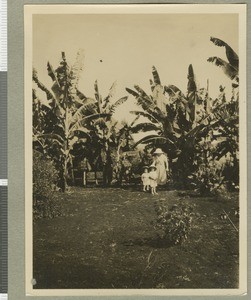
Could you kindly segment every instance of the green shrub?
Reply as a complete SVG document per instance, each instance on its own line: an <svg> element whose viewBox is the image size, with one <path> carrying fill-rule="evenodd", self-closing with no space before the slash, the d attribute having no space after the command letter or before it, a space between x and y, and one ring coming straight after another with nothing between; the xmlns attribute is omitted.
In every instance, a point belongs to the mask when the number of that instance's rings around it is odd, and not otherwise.
<svg viewBox="0 0 251 300"><path fill-rule="evenodd" d="M155 223L155 228L157 231L160 239L167 244L181 244L185 240L186 240L191 227L192 217L193 214L192 211L193 210L191 206L184 203L178 205L174 205L169 209L165 206L159 201L155 201L155 210L157 215L157 219Z"/></svg>
<svg viewBox="0 0 251 300"><path fill-rule="evenodd" d="M205 162L200 162L198 169L189 176L188 177L191 187L199 192L201 196L210 196L214 197L218 199L229 199L229 191L237 190L238 186L236 182L238 181L232 174L235 170L235 168L229 169L228 162L220 161L210 159Z"/></svg>
<svg viewBox="0 0 251 300"><path fill-rule="evenodd" d="M203 162L199 165L198 169L188 177L190 181L191 186L197 190L199 191L200 195L205 196L213 196L217 190L221 187L222 183L223 183L224 177L222 174L222 167L217 164L218 163L212 160L210 161L205 163Z"/></svg>
<svg viewBox="0 0 251 300"><path fill-rule="evenodd" d="M34 219L45 217L51 218L60 214L59 208L56 203L55 192L57 189L57 183L59 178L58 173L52 161L48 158L44 157L41 153L37 151L33 151L33 213Z"/></svg>

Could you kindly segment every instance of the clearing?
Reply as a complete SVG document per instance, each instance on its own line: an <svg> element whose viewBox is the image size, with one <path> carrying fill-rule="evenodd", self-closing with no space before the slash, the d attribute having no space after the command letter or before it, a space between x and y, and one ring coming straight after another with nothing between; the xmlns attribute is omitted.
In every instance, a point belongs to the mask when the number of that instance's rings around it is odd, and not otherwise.
<svg viewBox="0 0 251 300"><path fill-rule="evenodd" d="M33 288L48 289L65 289L69 288L82 289L91 288L227 288L238 288L239 248L238 233L228 219L219 218L224 209L238 229L239 219L234 213L238 206L238 194L233 194L231 200L225 201L217 201L211 198L193 197L178 191L161 191L155 196L141 191L139 186L121 188L86 188L74 187L69 194L57 193L57 199L62 205L62 216L51 219L39 219L34 222L34 277L37 283ZM156 216L154 209L154 201L158 197L169 205L178 204L184 202L193 205L195 214L188 238L183 244L169 247L160 246L156 241L156 232L152 224Z"/></svg>

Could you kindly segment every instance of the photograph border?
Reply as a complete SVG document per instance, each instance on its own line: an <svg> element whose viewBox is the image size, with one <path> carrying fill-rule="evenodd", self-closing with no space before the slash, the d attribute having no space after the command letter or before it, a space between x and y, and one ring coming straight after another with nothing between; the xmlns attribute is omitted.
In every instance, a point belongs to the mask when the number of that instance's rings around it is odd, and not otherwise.
<svg viewBox="0 0 251 300"><path fill-rule="evenodd" d="M30 233L26 234L26 245L24 245L24 228L19 225L24 225L24 220L26 220L26 229L30 229L31 219L28 222L26 216L31 214L31 206L24 205L24 197L27 204L31 199L29 192L32 185L32 179L30 175L30 162L31 154L27 149L31 150L31 135L30 128L32 112L31 103L27 100L31 94L29 85L25 84L25 102L22 103L19 91L19 104L13 107L14 103L17 104L14 100L13 96L18 94L18 85L13 91L9 85L10 97L9 108L9 130L15 129L14 133L10 134L9 145L10 153L9 158L16 158L11 163L9 169L9 196L10 206L9 217L9 239L10 243L9 256L9 264L10 268L9 293L10 299L25 299L21 297L32 296L45 296L45 294L51 296L111 296L164 296L175 295L179 296L208 295L239 295L245 293L247 288L245 283L240 289L223 289L217 290L217 293L211 293L217 289L205 290L207 289L196 289L196 294L193 290L179 289L175 294L173 289L167 290L157 290L154 294L153 289L141 290L96 290L94 294L92 290L77 290L78 294L73 293L75 290L44 290L30 289L32 281L26 278L26 296L23 293L23 285L20 281L28 262L32 256L31 250L32 240L32 236ZM240 69L240 81L245 90L241 92L244 96L246 92L246 75L242 72L245 71L246 62L245 51L245 44L246 36L242 37L242 53L239 54L242 57ZM247 220L245 216L247 201L240 201L241 207L241 214L245 214L241 224L242 228L242 235L246 236ZM25 61L25 68L22 64L18 68L18 75L20 76L20 71L25 70L25 78L31 78L31 59ZM246 149L245 141L246 141L246 117L241 119L245 122L240 124L243 130L240 130L240 137L242 148ZM21 293L18 298L10 298L17 293L13 287L13 279L17 280L21 289ZM26 17L25 22L26 29L25 40L31 40L29 28L29 23L30 19ZM240 193L240 199L248 199L243 187L247 186L247 178L241 181L243 195ZM244 260L247 255L246 251L245 238L241 244L244 249L240 254L243 256L240 260ZM25 57L30 57L31 45L26 43L25 46ZM9 58L10 63L9 82L14 74L14 65ZM19 115L14 121L12 116L21 111L25 111L24 119ZM23 154L25 158L23 163L19 161L15 151ZM10 49L15 53L15 58L14 62L17 61L18 52L13 50L14 43L12 40ZM22 41L10 30L10 37L16 36L18 44L22 44ZM244 24L244 33L246 27L245 12L243 12L242 27ZM20 188L21 193L18 196L17 191L12 190L16 185ZM243 265L244 271L242 275L247 273L247 264L245 260ZM14 194L21 202L15 207ZM242 169L246 170L247 162L242 160ZM246 116L246 107L242 107L242 114ZM21 274L14 273L17 268L22 270ZM18 136L19 142L14 141L14 135ZM23 251L18 253L17 249L13 248L14 245ZM25 249L25 262L19 259L23 257ZM25 123L25 131L23 127L16 127ZM246 281L246 276L239 281L241 282ZM17 173L17 167L22 164L22 166ZM25 146L25 153L23 152L22 145ZM25 145L22 141L25 134ZM12 23L14 21L13 14L11 16ZM13 258L16 263L14 267L13 263ZM69 5L69 1L60 1L65 2ZM29 129L29 135L25 132ZM25 179L25 191L24 188L24 177ZM10 56L13 57L13 53L11 52ZM11 27L15 26L14 22ZM127 292L133 291L132 294ZM10 116L13 119L10 121ZM106 9L109 7L105 5ZM165 3L168 4L167 0Z"/></svg>

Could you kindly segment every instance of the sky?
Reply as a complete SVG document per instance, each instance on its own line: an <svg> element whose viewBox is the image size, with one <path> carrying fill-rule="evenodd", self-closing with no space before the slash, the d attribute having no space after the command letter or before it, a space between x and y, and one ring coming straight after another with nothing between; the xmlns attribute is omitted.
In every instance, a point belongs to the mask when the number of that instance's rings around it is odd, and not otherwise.
<svg viewBox="0 0 251 300"><path fill-rule="evenodd" d="M115 99L128 95L124 88L132 88L136 84L150 93L149 79L153 77L151 73L153 64L157 69L163 85L173 84L177 86L185 93L187 85L187 72L189 64L193 65L198 87L206 87L207 78L209 81L209 92L211 97L217 97L220 85L226 86L227 95L231 93L231 82L224 74L221 69L208 62L207 58L211 56L218 56L227 61L224 48L215 46L210 40L211 36L219 38L225 41L238 53L238 14L119 14L113 15L105 14L101 15L83 14L38 14L33 16L33 66L37 69L40 80L47 86L51 86L51 80L47 73L47 60L56 68L60 60L62 51L64 51L69 62L73 64L78 50L83 48L85 53L84 68L79 83L79 89L87 96L94 97L94 83L97 79L101 95L106 96L113 82L117 83ZM134 100L131 95L128 100L117 112L117 118L125 119L126 111L132 110Z"/></svg>

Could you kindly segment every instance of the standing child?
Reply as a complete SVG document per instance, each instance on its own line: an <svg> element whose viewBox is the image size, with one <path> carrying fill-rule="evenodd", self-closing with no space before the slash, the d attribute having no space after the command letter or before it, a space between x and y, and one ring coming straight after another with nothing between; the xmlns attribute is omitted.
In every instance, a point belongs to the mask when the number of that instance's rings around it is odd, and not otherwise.
<svg viewBox="0 0 251 300"><path fill-rule="evenodd" d="M152 195L153 195L157 194L156 190L157 184L157 178L158 176L156 171L156 167L153 165L152 164L149 168L150 172L149 173L150 184L151 190Z"/></svg>
<svg viewBox="0 0 251 300"><path fill-rule="evenodd" d="M150 182L148 170L148 167L144 167L144 172L141 176L142 184L143 182L143 191L148 191L150 186Z"/></svg>

